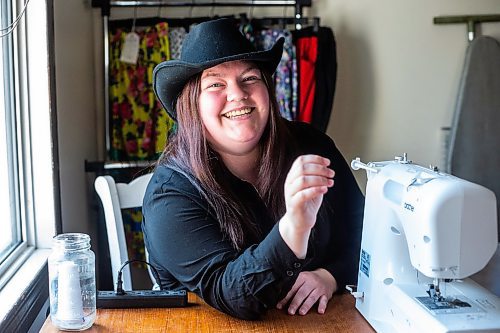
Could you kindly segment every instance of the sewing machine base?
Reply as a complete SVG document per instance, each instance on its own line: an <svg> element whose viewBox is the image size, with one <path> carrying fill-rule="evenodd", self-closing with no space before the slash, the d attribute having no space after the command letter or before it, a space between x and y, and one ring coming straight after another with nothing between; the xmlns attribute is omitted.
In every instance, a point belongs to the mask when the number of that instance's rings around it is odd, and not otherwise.
<svg viewBox="0 0 500 333"><path fill-rule="evenodd" d="M447 295L447 299L459 299L461 302L435 302L427 295L425 282L418 285L386 285L382 282L372 286L378 291L371 294L372 299L360 298L356 300L356 307L377 332L434 332L438 333L445 332L500 332L500 299L470 279L465 279L446 283L442 292ZM425 281L425 277L420 280Z"/></svg>

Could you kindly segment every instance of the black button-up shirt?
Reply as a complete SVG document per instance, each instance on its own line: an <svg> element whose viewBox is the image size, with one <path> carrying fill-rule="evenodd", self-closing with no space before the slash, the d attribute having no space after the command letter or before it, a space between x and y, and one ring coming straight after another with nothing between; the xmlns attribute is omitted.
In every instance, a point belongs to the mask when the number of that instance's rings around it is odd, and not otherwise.
<svg viewBox="0 0 500 333"><path fill-rule="evenodd" d="M344 289L345 284L356 283L364 204L364 198L346 162L330 138L307 124L295 122L287 122L291 132L298 142L297 156L304 154L317 154L330 159L331 167L335 170L334 185L325 195L314 227L310 237L307 256L302 260L297 258L283 240L278 230L278 221L272 220L264 203L252 185L232 175L227 176L241 198L241 203L252 211L263 232L263 238L258 242L249 244L240 252L236 251L221 231L220 227L207 202L195 185L179 170L162 164L157 167L146 191L143 208L143 227L145 243L151 264L159 271L162 286L167 289L187 289L196 293L212 306L230 315L245 319L256 319L285 296L301 271L311 271L320 267L328 270L337 280L339 291Z"/></svg>

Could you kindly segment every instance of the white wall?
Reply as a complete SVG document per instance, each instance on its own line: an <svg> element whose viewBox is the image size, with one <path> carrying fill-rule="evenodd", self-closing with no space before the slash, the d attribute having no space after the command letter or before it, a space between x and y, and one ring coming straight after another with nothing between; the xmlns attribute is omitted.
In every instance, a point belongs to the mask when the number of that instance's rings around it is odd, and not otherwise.
<svg viewBox="0 0 500 333"><path fill-rule="evenodd" d="M94 88L94 59L93 55L94 45L92 11L88 1L80 0L54 0L56 81L60 171L61 197L63 228L63 232L82 232L89 233L95 240L93 226L89 217L87 176L84 169L84 160L96 160L96 108Z"/></svg>
<svg viewBox="0 0 500 333"><path fill-rule="evenodd" d="M391 159L396 155L406 151L414 162L442 166L441 126L450 126L467 42L465 25L434 25L432 21L434 16L447 15L500 13L500 0L421 0L417 1L385 0L313 0L313 8L306 11L311 15L320 16L322 25L332 27L336 36L339 68L334 108L328 132L336 141L347 160L359 156L365 161ZM55 30L57 98L63 222L65 231L80 231L94 233L88 212L89 180L84 171L84 160L102 159L102 116L97 119L96 114L102 114L101 51L99 9L91 9L88 0L55 0ZM482 24L483 32L500 39L500 23ZM364 187L364 176L362 172L356 172L360 184ZM196 10L192 14L209 13L210 9ZM239 13L246 9L238 8L226 12ZM255 9L254 16L258 16L259 10ZM163 15L171 10L163 9ZM181 15L187 15L188 11L184 10Z"/></svg>
<svg viewBox="0 0 500 333"><path fill-rule="evenodd" d="M440 128L451 125L457 92L465 54L468 43L466 24L440 25L433 24L433 17L447 15L500 14L500 0L421 0L417 1L383 0L376 1L366 0L347 1L343 0L313 0L312 15L320 16L322 25L333 27L337 42L338 70L337 89L328 134L333 137L348 161L359 156L364 161L375 161L391 159L407 151L410 159L419 164L443 166L443 133ZM487 23L481 25L483 33L491 35L500 40L500 23ZM366 179L365 172L357 171L355 175L364 189Z"/></svg>

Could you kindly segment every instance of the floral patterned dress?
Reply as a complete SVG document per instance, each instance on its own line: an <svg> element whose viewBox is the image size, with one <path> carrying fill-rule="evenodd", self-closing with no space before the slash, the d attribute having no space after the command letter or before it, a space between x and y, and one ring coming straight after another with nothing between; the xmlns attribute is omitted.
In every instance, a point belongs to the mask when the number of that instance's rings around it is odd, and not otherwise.
<svg viewBox="0 0 500 333"><path fill-rule="evenodd" d="M120 61L120 56L128 31L118 28L110 32L110 80L109 89L110 103L111 147L109 159L122 161L145 160L155 160L164 148L167 141L168 133L174 128L174 122L167 114L155 97L152 84L152 73L155 66L161 62L170 59L168 25L165 21L136 32L140 36L139 53L137 64L131 64Z"/></svg>

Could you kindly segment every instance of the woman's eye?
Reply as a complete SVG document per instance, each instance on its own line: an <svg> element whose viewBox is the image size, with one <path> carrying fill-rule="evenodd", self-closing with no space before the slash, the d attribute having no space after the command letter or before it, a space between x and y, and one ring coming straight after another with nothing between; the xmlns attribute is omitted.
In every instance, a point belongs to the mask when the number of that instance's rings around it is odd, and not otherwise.
<svg viewBox="0 0 500 333"><path fill-rule="evenodd" d="M216 88L224 86L220 83L210 83L212 84L208 84L206 87L206 89L211 88Z"/></svg>
<svg viewBox="0 0 500 333"><path fill-rule="evenodd" d="M244 77L244 81L253 81L261 79L257 76L249 76L245 78Z"/></svg>

